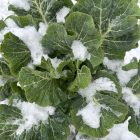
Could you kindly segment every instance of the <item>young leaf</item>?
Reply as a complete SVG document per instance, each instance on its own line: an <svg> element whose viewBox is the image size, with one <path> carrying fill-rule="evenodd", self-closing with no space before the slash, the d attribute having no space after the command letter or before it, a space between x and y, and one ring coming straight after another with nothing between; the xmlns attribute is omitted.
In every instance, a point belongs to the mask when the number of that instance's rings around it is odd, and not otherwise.
<svg viewBox="0 0 140 140"><path fill-rule="evenodd" d="M77 70L77 74L75 80L72 82L68 88L68 90L73 91L74 92L80 90L78 89L83 89L87 87L90 83L92 79L92 76L90 70L87 66L82 66L82 68Z"/></svg>
<svg viewBox="0 0 140 140"><path fill-rule="evenodd" d="M19 81L22 88L23 89L25 90L25 94L28 101L30 102L34 102L42 106L52 105L53 106L57 105L61 102L62 94L63 96L63 100L65 99L65 95L61 90L56 80L55 79L51 79L48 73L46 72L42 72L34 70L32 70L28 68L22 68L22 69L19 74Z"/></svg>
<svg viewBox="0 0 140 140"><path fill-rule="evenodd" d="M9 32L5 35L4 40L1 45L1 52L2 52L5 59L9 64L10 69L11 71L14 75L18 74L18 73L22 67L27 65L30 62L31 58L31 54L29 50L23 42L24 41L22 41L17 37L13 34Z"/></svg>

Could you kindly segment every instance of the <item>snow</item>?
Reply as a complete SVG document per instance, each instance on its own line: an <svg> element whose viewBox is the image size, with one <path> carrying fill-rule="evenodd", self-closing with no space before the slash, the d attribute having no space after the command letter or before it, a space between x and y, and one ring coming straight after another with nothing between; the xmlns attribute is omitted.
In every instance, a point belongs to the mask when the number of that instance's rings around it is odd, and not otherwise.
<svg viewBox="0 0 140 140"><path fill-rule="evenodd" d="M72 46L71 46L74 57L74 59L78 59L82 61L85 61L86 59L90 59L90 55L87 50L87 48L82 44L83 43L77 40L75 40L74 42L73 40Z"/></svg>
<svg viewBox="0 0 140 140"><path fill-rule="evenodd" d="M11 19L7 19L5 22L7 26L3 31L3 35L10 31L11 32L22 40L27 46L31 52L31 55L33 62L34 65L38 65L42 62L41 61L42 56L47 59L48 58L47 54L45 54L43 49L44 49L41 44L42 36L36 29L35 27L31 26L27 26L23 28L18 27L15 22Z"/></svg>
<svg viewBox="0 0 140 140"><path fill-rule="evenodd" d="M52 60L51 58L52 67L53 65L54 69L58 69L57 68L62 61L62 60L57 58L53 58Z"/></svg>
<svg viewBox="0 0 140 140"><path fill-rule="evenodd" d="M78 2L75 0L71 0L74 5Z"/></svg>
<svg viewBox="0 0 140 140"><path fill-rule="evenodd" d="M8 99L4 99L6 100L0 101L0 105L8 105L9 104L9 100Z"/></svg>
<svg viewBox="0 0 140 140"><path fill-rule="evenodd" d="M88 87L84 89L80 89L79 92L79 94L83 96L84 97L86 97L87 101L87 102L91 101L93 96L95 95L97 91L106 90L110 91L117 92L117 90L115 84L108 78L102 77L100 78L99 78L93 81Z"/></svg>
<svg viewBox="0 0 140 140"><path fill-rule="evenodd" d="M39 28L38 32L39 32L41 36L44 36L46 33L48 26L48 24L41 22L39 24Z"/></svg>
<svg viewBox="0 0 140 140"><path fill-rule="evenodd" d="M61 10L60 8L60 11L57 12L56 15L57 22L59 23L63 22L61 23L65 23L65 18L68 14L70 12L70 8L68 8L64 6Z"/></svg>
<svg viewBox="0 0 140 140"><path fill-rule="evenodd" d="M32 125L38 126L41 120L42 122L47 124L48 119L49 115L53 115L55 111L55 108L51 106L46 107L42 107L34 103L24 102L18 101L14 101L14 102L13 106L16 107L21 110L21 114L23 118L24 119L18 119L11 123L16 124L19 126L17 130L16 129L16 134L19 135L21 135L24 131L25 130L29 130L34 126Z"/></svg>
<svg viewBox="0 0 140 140"><path fill-rule="evenodd" d="M99 128L100 124L100 119L101 115L100 110L101 112L101 106L98 104L93 103L95 102L90 102L87 106L82 109L78 111L77 116L82 116L82 118L85 124L93 128Z"/></svg>
<svg viewBox="0 0 140 140"><path fill-rule="evenodd" d="M29 5L30 0L9 0L9 3L13 5L18 8L23 9L27 11L30 10L30 3Z"/></svg>
<svg viewBox="0 0 140 140"><path fill-rule="evenodd" d="M8 0L0 0L0 20L2 20L3 18L3 20L7 18L9 16L14 14L14 12L10 11L8 11Z"/></svg>
<svg viewBox="0 0 140 140"><path fill-rule="evenodd" d="M110 60L106 57L105 56L103 63L108 69L113 71L114 73L115 71L119 80L122 85L123 86L127 84L129 82L131 78L137 74L138 70L136 69L134 69L127 71L122 70L122 66L124 65L124 62L119 60Z"/></svg>
<svg viewBox="0 0 140 140"><path fill-rule="evenodd" d="M0 75L0 88L2 85L3 87L6 82L3 77L3 76Z"/></svg>
<svg viewBox="0 0 140 140"><path fill-rule="evenodd" d="M126 101L129 106L133 108L134 111L137 116L140 116L140 98L139 98L133 94L132 90L130 88L124 87L122 90L123 95L123 99Z"/></svg>
<svg viewBox="0 0 140 140"><path fill-rule="evenodd" d="M128 120L121 124L118 124L114 125L114 126L110 131L109 135L104 138L100 139L101 140L140 140L138 137L133 134L134 133L129 132L128 127L128 122L130 118Z"/></svg>

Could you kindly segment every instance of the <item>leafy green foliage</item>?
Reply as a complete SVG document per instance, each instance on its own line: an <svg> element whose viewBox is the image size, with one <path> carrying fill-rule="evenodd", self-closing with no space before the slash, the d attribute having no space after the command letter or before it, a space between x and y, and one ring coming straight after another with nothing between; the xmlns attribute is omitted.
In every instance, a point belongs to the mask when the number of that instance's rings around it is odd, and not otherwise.
<svg viewBox="0 0 140 140"><path fill-rule="evenodd" d="M43 51L48 54L48 58L46 61L46 57L42 57L40 64L36 65L30 64L34 66L30 69L28 63L31 62L31 53L23 41L10 32L5 35L0 47L2 58L0 58L0 81L4 81L0 87L0 102L9 99L9 105L0 105L0 139L7 140L67 140L71 133L69 126L73 124L76 130L74 136L78 131L89 137L96 138L101 138L109 134L109 130L116 124L123 123L130 115L129 126L129 130L140 138L140 118L128 104L124 101L122 91L122 86L117 77L117 73L111 71L104 67L103 63L104 57L116 60L124 58L126 52L138 46L138 40L140 40L140 28L136 21L140 18L140 11L136 0L78 0L74 6L70 0L30 0L30 10L24 10L13 5L9 5L9 10L15 11L15 15L9 16L18 26L19 28L23 28L27 26L35 26L38 31L40 22L45 23L48 27L45 34L40 41ZM14 121L23 118L21 111L13 105L15 100L20 100L24 102L28 102L37 104L43 107L54 106L56 110L54 114L48 116L48 122L40 121L38 126L34 125L29 131L25 130L21 135L17 136L16 131L18 129L18 125ZM93 128L86 124L81 116L76 115L79 111L92 101L96 106L100 107L100 120L98 128ZM123 70L128 71L132 69L138 69L138 73L129 81L126 87L132 89L133 93L139 97L140 89L140 62L135 58L128 64L123 66ZM91 97L90 96L89 85L99 78L107 78L114 83L117 90L113 91L101 89L92 91L94 93ZM75 57L72 46L75 41L80 42L90 55L82 61L76 58ZM70 8L70 12L65 18L65 23L56 23L56 13L65 6ZM80 89L88 91L86 97L90 97L91 99L91 101L78 94ZM0 20L0 33L6 26L4 21ZM84 55L79 51L81 46L77 44L77 53ZM60 60L59 64L53 60Z"/></svg>

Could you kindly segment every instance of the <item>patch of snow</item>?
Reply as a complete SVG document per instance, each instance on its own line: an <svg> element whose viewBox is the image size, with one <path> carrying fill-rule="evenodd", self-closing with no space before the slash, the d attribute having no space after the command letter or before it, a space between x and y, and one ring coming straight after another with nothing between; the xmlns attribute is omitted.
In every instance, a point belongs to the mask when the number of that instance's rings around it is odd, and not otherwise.
<svg viewBox="0 0 140 140"><path fill-rule="evenodd" d="M13 5L18 8L23 9L27 11L30 10L30 3L29 5L30 0L9 0L9 3Z"/></svg>
<svg viewBox="0 0 140 140"><path fill-rule="evenodd" d="M87 50L87 48L82 44L83 43L77 40L75 40L74 42L73 40L72 46L71 46L74 57L74 59L78 59L82 61L85 61L86 59L90 59L90 55Z"/></svg>
<svg viewBox="0 0 140 140"><path fill-rule="evenodd" d="M78 2L75 0L71 0L74 5Z"/></svg>
<svg viewBox="0 0 140 140"><path fill-rule="evenodd" d="M6 82L3 78L4 77L0 75L0 88L2 85L3 87Z"/></svg>
<svg viewBox="0 0 140 140"><path fill-rule="evenodd" d="M84 89L80 89L79 92L80 95L84 97L86 97L87 101L91 101L92 100L92 96L93 96L95 95L97 91L106 90L110 91L117 92L116 86L115 86L114 82L109 79L109 78L102 77L100 78L99 78L93 81L93 83L91 83L88 87Z"/></svg>
<svg viewBox="0 0 140 140"><path fill-rule="evenodd" d="M21 135L24 131L25 130L29 130L34 126L32 125L38 126L41 120L42 122L47 124L48 119L49 115L53 115L55 111L55 108L51 106L46 107L42 107L34 103L24 102L18 101L14 101L14 102L13 106L16 107L21 110L21 113L23 117L23 119L20 119L16 120L13 122L11 123L19 125L18 129L16 130L16 134L19 135Z"/></svg>
<svg viewBox="0 0 140 140"><path fill-rule="evenodd" d="M110 131L109 135L108 135L104 138L99 139L102 140L140 140L138 137L128 130L128 122L130 118L128 120L121 124L115 124L114 126Z"/></svg>
<svg viewBox="0 0 140 140"><path fill-rule="evenodd" d="M98 140L96 139L90 138L86 136L81 134L82 133L78 133L76 136L76 140Z"/></svg>
<svg viewBox="0 0 140 140"><path fill-rule="evenodd" d="M17 86L21 87L20 83L18 82L17 81Z"/></svg>
<svg viewBox="0 0 140 140"><path fill-rule="evenodd" d="M0 101L0 105L8 105L9 104L9 100L8 99L4 99L6 100Z"/></svg>
<svg viewBox="0 0 140 140"><path fill-rule="evenodd" d="M99 128L100 124L100 119L101 115L100 110L101 112L101 106L94 103L95 102L90 102L87 106L78 111L77 116L82 116L82 118L85 124L93 128Z"/></svg>
<svg viewBox="0 0 140 140"><path fill-rule="evenodd" d="M59 23L63 22L61 23L65 23L65 18L68 14L70 12L70 8L68 8L64 6L64 7L57 12L56 15L57 22Z"/></svg>
<svg viewBox="0 0 140 140"><path fill-rule="evenodd" d="M39 28L38 33L39 31L40 35L44 36L46 33L48 26L48 24L41 22L39 24Z"/></svg>
<svg viewBox="0 0 140 140"><path fill-rule="evenodd" d="M126 101L129 106L133 108L134 111L137 116L140 116L140 99L136 96L135 96L130 88L124 87L122 90L123 95L123 99Z"/></svg>
<svg viewBox="0 0 140 140"><path fill-rule="evenodd" d="M124 65L123 61L115 60L109 60L109 59L105 57L103 63L108 69L113 71L114 73L115 71L119 80L122 85L123 86L127 84L131 79L131 78L137 74L138 70L136 69L134 69L127 71L122 70L122 66Z"/></svg>
<svg viewBox="0 0 140 140"><path fill-rule="evenodd" d="M138 62L140 59L140 40L138 43L138 46L139 44L138 48L132 49L130 51L126 52L125 58L124 59L124 63L127 64L131 62L131 61L134 57L137 58Z"/></svg>
<svg viewBox="0 0 140 140"><path fill-rule="evenodd" d="M42 55L46 60L48 57L48 55L44 53L44 49L41 44L42 37L39 32L37 32L36 28L32 26L27 26L23 28L19 28L16 24L12 19L7 19L5 22L7 26L5 29L3 34L5 34L10 31L11 32L18 37L26 44L29 49L30 50L33 61L34 66L35 65L39 65L41 62Z"/></svg>
<svg viewBox="0 0 140 140"><path fill-rule="evenodd" d="M52 60L51 58L52 67L53 65L54 69L58 69L57 68L62 61L62 60L57 58L53 58Z"/></svg>
<svg viewBox="0 0 140 140"><path fill-rule="evenodd" d="M9 16L14 14L14 12L8 10L8 0L0 0L0 20L4 20Z"/></svg>

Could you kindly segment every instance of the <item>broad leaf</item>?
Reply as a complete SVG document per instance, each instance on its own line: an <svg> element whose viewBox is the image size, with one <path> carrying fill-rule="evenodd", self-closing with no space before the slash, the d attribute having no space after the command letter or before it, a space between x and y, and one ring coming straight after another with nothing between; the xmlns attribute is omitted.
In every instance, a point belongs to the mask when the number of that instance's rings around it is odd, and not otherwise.
<svg viewBox="0 0 140 140"><path fill-rule="evenodd" d="M54 21L56 18L56 13L64 6L71 7L72 5L72 4L71 0L32 0L31 2L31 6L29 11L26 11L22 9L14 7L16 6L11 5L9 6L9 10L11 10L15 12L18 16L24 16L29 14L32 15L33 19L37 22L36 23L42 22L47 23L51 21Z"/></svg>
<svg viewBox="0 0 140 140"><path fill-rule="evenodd" d="M42 41L43 45L48 51L48 53L52 53L54 51L59 52L61 54L67 54L71 53L71 47L70 49L73 40L75 39L75 35L72 36L68 35L68 34L65 29L63 25L56 23L54 23L52 24L48 27L46 35L44 36Z"/></svg>
<svg viewBox="0 0 140 140"><path fill-rule="evenodd" d="M90 83L92 79L92 76L90 70L87 66L82 66L82 68L77 70L77 74L75 79L70 85L68 88L70 91L78 91L79 89L83 89L87 87Z"/></svg>
<svg viewBox="0 0 140 140"><path fill-rule="evenodd" d="M88 51L90 54L90 60L94 68L100 64L101 64L103 60L104 54L101 48L98 47L101 45L101 37L100 33L96 30L94 23L94 22L91 16L83 13L77 12L75 12L71 14L66 18L66 26L67 30L71 30L77 33L76 41L77 40L78 40L82 42L84 46L86 46Z"/></svg>
<svg viewBox="0 0 140 140"><path fill-rule="evenodd" d="M1 52L2 52L5 59L9 64L10 69L13 74L18 74L18 73L22 67L27 65L30 61L31 59L31 55L29 50L23 42L24 41L22 41L17 37L13 34L9 32L5 35L4 40L1 45Z"/></svg>
<svg viewBox="0 0 140 140"><path fill-rule="evenodd" d="M108 129L112 128L115 123L122 122L125 118L128 112L128 107L124 104L118 101L114 98L107 95L103 95L103 94L97 93L94 97L94 99L99 105L103 105L105 107L101 107L100 128L92 128L84 123L81 116L78 116L76 115L78 110L83 108L82 102L81 105L78 105L78 109L75 107L71 113L72 115L72 121L75 126L80 133L93 137L100 138L105 136L109 133ZM82 106L81 108L79 107Z"/></svg>
<svg viewBox="0 0 140 140"><path fill-rule="evenodd" d="M139 36L139 31L137 32L135 31L139 30L137 26L137 17L139 17L140 16L140 12L139 8L137 4L137 0L121 0L123 1L118 0L114 1L115 0L79 0L76 5L72 8L72 11L77 11L82 12L88 14L92 16L97 29L98 29L101 34L102 34L103 40L102 46L103 46L107 56L111 58L123 59L125 52L133 48L138 40Z"/></svg>
<svg viewBox="0 0 140 140"><path fill-rule="evenodd" d="M65 99L65 95L61 90L58 85L57 80L53 79L52 80L47 72L43 72L32 70L28 68L22 68L19 75L19 80L21 87L25 90L25 94L28 101L30 102L34 102L42 106L53 105L53 106L58 105L61 101Z"/></svg>

